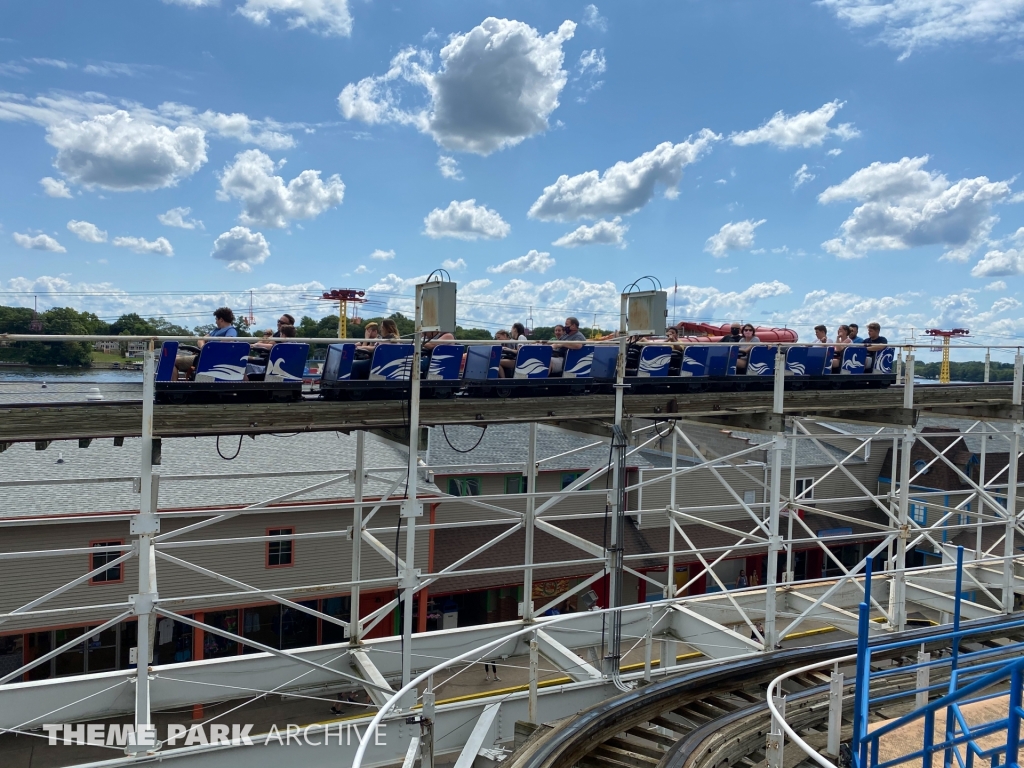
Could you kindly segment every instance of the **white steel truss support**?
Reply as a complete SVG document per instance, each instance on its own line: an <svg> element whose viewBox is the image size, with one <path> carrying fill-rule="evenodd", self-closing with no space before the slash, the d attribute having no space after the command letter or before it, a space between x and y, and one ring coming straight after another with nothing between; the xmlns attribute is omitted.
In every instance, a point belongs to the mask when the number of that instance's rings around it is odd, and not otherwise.
<svg viewBox="0 0 1024 768"><path fill-rule="evenodd" d="M1004 544L1003 560L1004 576L1002 608L1003 612L1009 614L1014 610L1015 596L1014 562L1017 515L1016 510L1019 457L1021 437L1021 423L1014 423L1012 436L1008 474L1008 490L1006 498ZM1018 354L1015 360L1015 386L1014 393L1015 401L1019 400L1020 390L1018 383L1021 371L1022 356Z"/></svg>
<svg viewBox="0 0 1024 768"><path fill-rule="evenodd" d="M260 592L258 588L201 566L181 559L158 549L155 552L156 557L184 568L239 588L247 592ZM280 604L309 615L316 617L348 630L349 622L277 595L264 593L266 597Z"/></svg>
<svg viewBox="0 0 1024 768"><path fill-rule="evenodd" d="M542 630L538 629L534 635L541 654L573 680L579 682L589 680L601 679L602 672Z"/></svg>
<svg viewBox="0 0 1024 768"><path fill-rule="evenodd" d="M486 705L476 722L453 768L473 768L476 760L483 749L485 744L493 740L493 726L500 710L501 702L500 701Z"/></svg>
<svg viewBox="0 0 1024 768"><path fill-rule="evenodd" d="M361 592L359 583L362 573L362 564L363 502L365 472L365 448L366 432L361 430L356 432L356 447L354 489L354 496L357 506L353 509L351 561L351 577L353 585L350 591L349 641L354 647L361 643L360 604Z"/></svg>
<svg viewBox="0 0 1024 768"><path fill-rule="evenodd" d="M764 641L767 631L767 623L763 632L758 629L756 622L751 619L748 614L740 605L729 589L714 570L713 566L726 556L724 552L715 562L709 564L700 550L696 547L686 532L678 528L679 533L704 567L702 573L710 575L718 587L754 634ZM696 577L692 577L691 582L700 575L699 573ZM680 591L686 588L686 584Z"/></svg>
<svg viewBox="0 0 1024 768"><path fill-rule="evenodd" d="M312 661L301 656L284 650L279 650L256 641L201 622L180 614L157 607L154 612L160 615L202 630L234 641L292 662L309 667L366 687L377 687L374 683Z"/></svg>
<svg viewBox="0 0 1024 768"><path fill-rule="evenodd" d="M764 651L774 650L780 644L780 636L777 630L777 580L779 555L782 548L779 534L781 470L782 462L782 453L785 448L785 436L779 432L772 442L770 450L770 473L769 542L766 581L764 630ZM776 401L781 401L781 385L777 383ZM785 368L783 357L781 368ZM779 366L778 358L775 365Z"/></svg>
<svg viewBox="0 0 1024 768"><path fill-rule="evenodd" d="M753 510L717 470L713 462L709 460L677 425L674 429L682 438L694 455L700 459L702 467L706 467L722 486L734 499L765 534L770 536L769 527Z"/></svg>
<svg viewBox="0 0 1024 768"><path fill-rule="evenodd" d="M394 692L393 689L370 658L366 650L355 649L350 652L350 659L362 678L371 684L365 687L368 694L376 706L382 706Z"/></svg>
<svg viewBox="0 0 1024 768"><path fill-rule="evenodd" d="M906 624L906 557L909 534L909 519L911 463L911 453L915 438L915 431L913 427L907 427L901 440L899 491L898 497L899 501L898 528L896 540L896 553L889 614L896 631L904 631ZM906 388L912 387L913 355L908 357L908 376Z"/></svg>
<svg viewBox="0 0 1024 768"><path fill-rule="evenodd" d="M144 358L143 419L140 452L141 477L140 490L140 513L131 520L131 531L136 537L138 560L138 592L129 597L137 622L135 712L134 722L135 742L127 747L127 752L135 754L153 752L159 748L152 718L149 691L156 624L156 602L158 598L154 541L161 528L157 514L158 505L159 477L152 474L153 422L155 390L155 355L151 345Z"/></svg>
<svg viewBox="0 0 1024 768"><path fill-rule="evenodd" d="M537 464L536 457L537 431L537 422L531 422L529 428L527 451L526 484L527 495L524 522L525 536L524 569L523 606L521 614L524 621L529 623L533 621L534 544L535 522Z"/></svg>

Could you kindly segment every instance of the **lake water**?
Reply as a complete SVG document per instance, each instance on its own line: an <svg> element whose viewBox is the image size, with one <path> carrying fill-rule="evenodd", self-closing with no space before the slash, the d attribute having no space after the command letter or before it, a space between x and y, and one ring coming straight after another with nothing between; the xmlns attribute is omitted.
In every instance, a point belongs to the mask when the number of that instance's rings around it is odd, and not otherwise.
<svg viewBox="0 0 1024 768"><path fill-rule="evenodd" d="M105 382L142 382L142 371L95 369L84 369L33 367L0 367L0 382L44 381L85 383L92 382L100 383Z"/></svg>

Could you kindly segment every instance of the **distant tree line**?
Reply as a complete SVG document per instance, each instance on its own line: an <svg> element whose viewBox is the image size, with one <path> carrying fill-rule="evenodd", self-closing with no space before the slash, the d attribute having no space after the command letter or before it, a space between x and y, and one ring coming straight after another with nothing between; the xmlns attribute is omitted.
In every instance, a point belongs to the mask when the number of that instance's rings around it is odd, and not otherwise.
<svg viewBox="0 0 1024 768"><path fill-rule="evenodd" d="M37 318L42 327L41 336L56 335L186 336L191 335L204 335L214 328L214 324L197 326L191 330L160 317L143 318L136 313L124 314L112 323L104 321L91 312L81 312L69 307L55 307L39 313ZM38 366L60 366L87 367L91 364L93 349L92 344L85 342L49 342L0 342L0 361L25 363ZM34 313L31 308L0 306L0 334L32 334ZM235 323L240 335L250 336L245 318L238 318Z"/></svg>
<svg viewBox="0 0 1024 768"><path fill-rule="evenodd" d="M56 335L204 336L216 327L212 324L197 325L190 329L161 317L144 318L136 313L124 314L113 322L106 322L90 312L80 312L70 307L55 307L39 313L37 319L42 324L41 336ZM0 342L0 361L26 363L30 365L88 367L92 362L93 346L86 342ZM34 313L31 308L0 306L0 334L31 334ZM338 334L339 317L332 314L317 320L305 315L296 325L296 336L303 338L336 339ZM493 340L493 332L483 328L457 326L454 335L459 340ZM347 334L350 338L365 338L365 325L372 321L380 324L384 317L371 317L348 323ZM396 322L401 337L411 338L415 330L414 320L397 312L388 317ZM262 335L262 330L249 328L245 318L237 317L234 324L240 336ZM546 340L554 338L553 325L534 328L530 335L531 340ZM580 328L587 337L606 335L607 330ZM919 376L929 377L924 371L929 365L918 365ZM1006 365L993 363L993 380L997 380L996 375L997 366ZM1012 378L1012 366L1007 366L1010 374L997 379ZM317 345L311 353L324 350L324 346ZM121 345L124 353L127 343ZM957 365L982 365L978 364L952 364Z"/></svg>
<svg viewBox="0 0 1024 768"><path fill-rule="evenodd" d="M950 380L959 381L980 382L984 381L984 361L954 362L950 361ZM990 365L990 381L1013 381L1013 364L992 361ZM915 375L921 378L938 380L940 373L941 363L937 362L915 364Z"/></svg>

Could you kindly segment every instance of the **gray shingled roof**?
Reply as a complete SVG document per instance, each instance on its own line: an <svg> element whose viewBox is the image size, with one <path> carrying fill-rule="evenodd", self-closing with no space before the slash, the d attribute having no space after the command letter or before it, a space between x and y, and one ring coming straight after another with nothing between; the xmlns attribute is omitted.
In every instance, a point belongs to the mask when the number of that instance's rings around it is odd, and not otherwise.
<svg viewBox="0 0 1024 768"><path fill-rule="evenodd" d="M332 432L299 434L292 437L265 435L243 438L238 458L228 462L217 454L217 439L212 437L169 439L162 442L162 464L154 470L161 475L160 509L208 507L254 503L292 492L328 479L332 475L272 476L281 472L316 472L353 470L355 463L355 437ZM0 454L0 482L53 479L116 477L129 478L139 475L140 439L126 439L122 447L115 447L110 439L94 440L88 448L79 448L77 441L55 441L46 451L37 451L31 443L17 443ZM128 511L139 509L139 498L129 482L0 487L0 518ZM405 467L407 453L370 435L366 438L365 468ZM299 496L295 500L350 499L354 493L353 483L347 479ZM391 484L371 478L364 482L364 493L369 497L382 496ZM172 480L173 475L218 475L252 473L254 477ZM220 452L228 458L234 454L239 440L234 437L220 438ZM403 472L387 473L394 478L404 477ZM436 491L431 485L420 491Z"/></svg>
<svg viewBox="0 0 1024 768"><path fill-rule="evenodd" d="M795 441L796 447L796 464L801 467L820 466L832 466L832 463L826 453L809 439L799 439ZM772 436L765 433L754 433L734 431L733 436L742 439L747 439L753 444L767 444L772 440ZM831 445L819 439L825 451L837 460L845 459L849 451ZM847 460L847 464L863 463L864 459L858 455ZM791 449L787 447L784 460L788 465L790 457L789 453Z"/></svg>
<svg viewBox="0 0 1024 768"><path fill-rule="evenodd" d="M430 428L429 450L420 454L431 467L460 467L470 465L493 464L497 465L526 464L528 452L529 424L524 424L490 425L481 439L481 428L465 425ZM607 462L609 455L608 443L590 435L574 433L542 425L538 426L536 457L538 461L595 443L599 445L562 457L541 463L541 470L576 469L590 467ZM628 466L645 468L651 465L638 451L627 459ZM479 445L465 453L459 452L473 447L479 439Z"/></svg>

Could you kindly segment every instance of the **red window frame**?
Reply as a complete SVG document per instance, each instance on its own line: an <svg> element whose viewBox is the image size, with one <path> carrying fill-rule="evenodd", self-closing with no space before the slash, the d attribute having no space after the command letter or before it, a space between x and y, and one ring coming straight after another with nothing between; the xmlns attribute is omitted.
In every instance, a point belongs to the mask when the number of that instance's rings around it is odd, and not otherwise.
<svg viewBox="0 0 1024 768"><path fill-rule="evenodd" d="M286 539L280 542L273 541L267 541L265 549L265 567L271 569L293 567L295 562L295 543L294 539ZM276 565L272 565L270 561L271 555L271 545L277 543L285 543L285 540L289 546L290 560L288 563L280 563ZM296 530L291 526L267 528L265 536L277 535L284 537L281 532L287 531L287 536L294 536Z"/></svg>
<svg viewBox="0 0 1024 768"><path fill-rule="evenodd" d="M89 584L95 585L119 584L124 582L125 570L123 562L112 567L117 567L119 574L119 579L104 579L100 580L95 576L89 579ZM106 538L88 542L90 548L98 546L124 546L124 539L114 540ZM89 555L89 564L88 571L91 572L100 566L94 563L94 557L98 554L108 555L111 554L115 555L115 559L121 554L113 553L95 553L91 552Z"/></svg>

